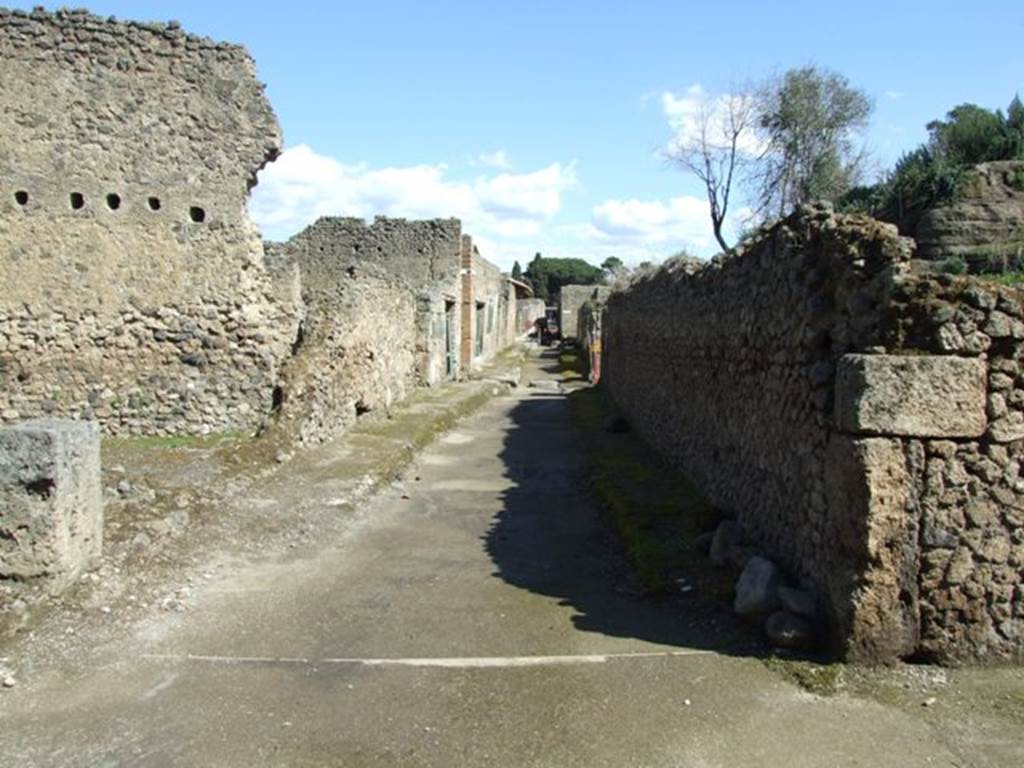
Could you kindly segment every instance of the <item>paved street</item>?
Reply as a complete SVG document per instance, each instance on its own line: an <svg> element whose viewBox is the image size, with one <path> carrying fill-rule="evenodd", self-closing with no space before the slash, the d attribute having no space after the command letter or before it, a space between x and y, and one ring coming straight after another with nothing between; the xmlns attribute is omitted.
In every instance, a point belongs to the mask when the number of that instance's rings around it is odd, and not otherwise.
<svg viewBox="0 0 1024 768"><path fill-rule="evenodd" d="M403 481L374 502L375 507L339 541L323 541L314 555L242 564L203 584L185 614L159 614L134 628L132 636L79 660L71 659L0 699L0 748L4 766L546 766L724 766L893 766L958 765L921 720L879 704L847 697L818 698L791 685L754 660L716 647L713 635L654 602L622 592L604 527L580 480L584 468L575 449L564 396L521 388L514 396L501 397L425 451Z"/></svg>

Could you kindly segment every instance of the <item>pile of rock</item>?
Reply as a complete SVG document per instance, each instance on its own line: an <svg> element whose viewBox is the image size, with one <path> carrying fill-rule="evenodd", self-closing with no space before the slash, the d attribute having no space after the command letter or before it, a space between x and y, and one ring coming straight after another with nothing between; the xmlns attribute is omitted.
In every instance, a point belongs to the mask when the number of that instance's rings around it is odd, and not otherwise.
<svg viewBox="0 0 1024 768"><path fill-rule="evenodd" d="M762 625L769 640L778 647L805 650L817 646L821 633L821 617L817 600L813 593L798 586L750 540L743 526L735 520L722 521L714 532L702 538L701 544L706 547L713 564L718 567L732 567L740 572L735 588L734 611L745 619Z"/></svg>

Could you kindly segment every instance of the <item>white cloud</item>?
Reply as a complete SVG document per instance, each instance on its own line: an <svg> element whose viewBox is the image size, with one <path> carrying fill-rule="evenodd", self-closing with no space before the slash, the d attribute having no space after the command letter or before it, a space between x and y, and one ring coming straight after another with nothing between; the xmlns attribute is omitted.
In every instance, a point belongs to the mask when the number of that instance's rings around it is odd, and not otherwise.
<svg viewBox="0 0 1024 768"><path fill-rule="evenodd" d="M724 93L714 97L708 94L700 84L692 84L681 94L665 91L661 94L662 111L675 134L668 144L667 149L687 144L699 139L703 124L706 119L710 143L714 144L718 137L725 137L728 133L728 119L731 107L734 111L751 110L751 95ZM764 147L751 126L740 135L737 146L740 152L749 155L759 154Z"/></svg>
<svg viewBox="0 0 1024 768"><path fill-rule="evenodd" d="M499 169L506 170L511 168L511 162L505 150L499 149L493 152L480 154L476 159L477 162L483 165Z"/></svg>
<svg viewBox="0 0 1024 768"><path fill-rule="evenodd" d="M900 101L903 97L903 93L899 91L893 90L888 90L884 92L886 98L892 101Z"/></svg>
<svg viewBox="0 0 1024 768"><path fill-rule="evenodd" d="M594 208L591 221L596 239L626 243L642 243L648 245L673 245L705 251L712 245L709 210L707 201L691 196L681 196L666 201L630 199L609 199Z"/></svg>
<svg viewBox="0 0 1024 768"><path fill-rule="evenodd" d="M480 177L475 186L482 208L497 216L508 215L514 217L526 216L535 220L542 220L554 216L560 209L562 193L576 184L575 170L573 165L564 168L559 164L552 164L540 170L525 174L504 173L490 179Z"/></svg>
<svg viewBox="0 0 1024 768"><path fill-rule="evenodd" d="M457 217L463 221L464 230L496 249L486 257L500 260L508 246L504 241L536 236L543 226L561 210L563 194L577 186L574 164L555 163L530 173L504 173L467 179L452 178L448 167L442 164L371 169L365 164L347 165L334 158L318 153L305 144L286 150L278 160L262 171L250 204L250 213L268 239L286 239L324 215L336 215L369 218L379 215L414 218Z"/></svg>

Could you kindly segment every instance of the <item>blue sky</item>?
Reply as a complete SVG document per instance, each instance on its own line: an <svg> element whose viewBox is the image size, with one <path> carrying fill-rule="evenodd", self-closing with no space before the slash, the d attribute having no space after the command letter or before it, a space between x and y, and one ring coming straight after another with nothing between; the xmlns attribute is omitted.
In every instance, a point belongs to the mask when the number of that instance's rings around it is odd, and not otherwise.
<svg viewBox="0 0 1024 768"><path fill-rule="evenodd" d="M262 177L249 208L268 238L285 238L321 214L361 215L460 216L487 256L506 267L533 254L582 256L596 262L615 254L629 262L662 258L684 247L703 256L714 252L700 185L660 158L657 151L672 139L679 115L698 91L712 98L740 84L810 62L837 70L870 94L876 104L867 143L882 167L925 139L924 124L965 100L1003 109L1016 91L1024 92L1024 1L972 2L731 2L447 2L164 2L95 0L87 5L98 14L145 20L179 19L188 31L248 46L283 127L288 150Z"/></svg>

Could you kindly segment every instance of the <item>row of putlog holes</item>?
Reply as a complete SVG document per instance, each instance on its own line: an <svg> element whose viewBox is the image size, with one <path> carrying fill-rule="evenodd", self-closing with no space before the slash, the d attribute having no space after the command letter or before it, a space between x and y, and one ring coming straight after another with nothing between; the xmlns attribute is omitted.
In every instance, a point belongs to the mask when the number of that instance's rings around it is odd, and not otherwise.
<svg viewBox="0 0 1024 768"><path fill-rule="evenodd" d="M85 196L79 192L71 192L69 196L71 210L82 210L86 204ZM105 198L106 207L112 211L120 210L122 203L122 198L117 193L108 193ZM206 219L206 213L204 209L198 206L190 206L189 211L189 219L195 223L203 223ZM19 190L14 193L15 202L21 207L26 207L30 201L30 194L24 190ZM161 210L162 204L160 198L151 195L147 200L147 206L150 211L156 212Z"/></svg>

